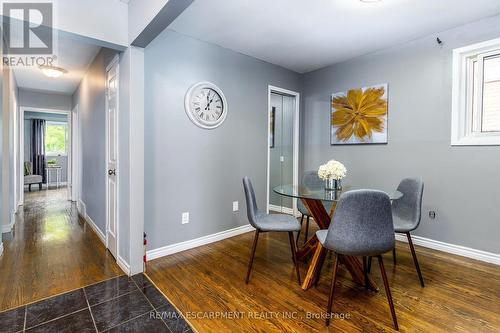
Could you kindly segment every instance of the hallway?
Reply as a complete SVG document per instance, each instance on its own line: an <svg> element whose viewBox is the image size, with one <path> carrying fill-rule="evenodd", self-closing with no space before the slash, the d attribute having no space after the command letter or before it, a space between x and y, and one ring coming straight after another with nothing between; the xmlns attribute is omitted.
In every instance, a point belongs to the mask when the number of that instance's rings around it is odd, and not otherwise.
<svg viewBox="0 0 500 333"><path fill-rule="evenodd" d="M112 256L107 251L95 233L78 215L76 205L66 200L66 189L62 188L57 190L25 192L25 205L20 207L16 218L16 222L12 232L3 234L4 253L0 261L0 311L2 311L85 286L123 274Z"/></svg>

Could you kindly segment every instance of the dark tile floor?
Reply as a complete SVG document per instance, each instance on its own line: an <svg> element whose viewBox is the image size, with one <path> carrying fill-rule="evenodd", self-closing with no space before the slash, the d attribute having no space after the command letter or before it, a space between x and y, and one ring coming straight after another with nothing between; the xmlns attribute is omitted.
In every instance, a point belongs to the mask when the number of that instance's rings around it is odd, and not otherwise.
<svg viewBox="0 0 500 333"><path fill-rule="evenodd" d="M57 296L0 313L0 333L31 332L118 332L193 333L192 329L169 302L143 274L139 274L132 277L122 276L105 281Z"/></svg>

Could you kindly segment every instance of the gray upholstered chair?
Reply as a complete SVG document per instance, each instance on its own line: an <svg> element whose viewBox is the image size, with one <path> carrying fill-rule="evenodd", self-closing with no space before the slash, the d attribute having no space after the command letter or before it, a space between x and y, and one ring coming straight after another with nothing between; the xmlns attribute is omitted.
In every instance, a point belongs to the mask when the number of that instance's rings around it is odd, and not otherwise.
<svg viewBox="0 0 500 333"><path fill-rule="evenodd" d="M299 286L301 283L298 262L296 255L296 250L293 232L300 230L300 224L295 218L289 215L279 214L267 214L259 211L256 201L252 183L248 177L243 177L243 183L247 207L247 214L250 224L256 229L245 282L248 284L256 248L260 232L286 232L288 233L293 262L295 266Z"/></svg>
<svg viewBox="0 0 500 333"><path fill-rule="evenodd" d="M33 167L31 162L24 162L24 185L28 185L29 190L31 193L31 185L34 184L38 184L40 190L42 189L42 185L43 177L40 175L34 175L33 172Z"/></svg>
<svg viewBox="0 0 500 333"><path fill-rule="evenodd" d="M424 184L422 180L418 178L405 178L400 183L397 190L403 193L403 197L397 200L392 203L392 212L395 232L400 233L405 233L407 237L418 276L422 287L424 287L424 281L421 272L412 240L410 232L414 230L419 226L421 219L421 210ZM393 256L394 264L396 264L396 253L394 249Z"/></svg>
<svg viewBox="0 0 500 333"><path fill-rule="evenodd" d="M324 189L324 181L320 179L316 171L305 171L303 175L302 181L302 185L310 189ZM304 244L307 242L308 238L309 224L311 216L309 210L305 206L301 200L298 200L297 205L297 209L301 214L301 218L300 222L301 228L297 234L296 243L298 246L299 238L302 229L304 218L306 218L306 223L304 240ZM327 212L330 213L332 205L332 202L324 201L323 204Z"/></svg>
<svg viewBox="0 0 500 333"><path fill-rule="evenodd" d="M377 256L395 329L398 330L398 325L391 294L381 254L392 250L395 245L395 240L390 199L385 192L373 190L356 190L345 192L341 197L337 205L334 217L328 229L316 231L316 235L322 247L334 252L334 264L332 280L327 309L326 325L329 325L337 270L339 261L338 256L342 255L372 257Z"/></svg>

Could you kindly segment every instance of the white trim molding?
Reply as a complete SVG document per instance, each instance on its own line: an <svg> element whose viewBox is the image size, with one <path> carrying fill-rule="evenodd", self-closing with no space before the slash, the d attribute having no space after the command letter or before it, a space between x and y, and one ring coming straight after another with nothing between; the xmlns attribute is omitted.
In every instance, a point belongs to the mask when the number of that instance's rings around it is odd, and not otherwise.
<svg viewBox="0 0 500 333"><path fill-rule="evenodd" d="M96 234L106 248L106 238L103 232L99 229L91 218L87 215L86 210L86 205L82 200L78 200L76 204L77 204L77 208L78 212L84 219L93 230ZM118 254L116 261L118 265L124 272L126 274L130 276L131 274L130 264Z"/></svg>
<svg viewBox="0 0 500 333"><path fill-rule="evenodd" d="M80 198L77 202L77 210L83 218L84 217L86 216L86 207L84 203Z"/></svg>
<svg viewBox="0 0 500 333"><path fill-rule="evenodd" d="M105 247L106 245L106 238L104 234L97 226L93 220L87 215L84 216L84 217L86 221L94 231L104 245Z"/></svg>
<svg viewBox="0 0 500 333"><path fill-rule="evenodd" d="M269 211L278 212L287 214L292 215L294 215L294 211L292 208L280 206L275 205L271 204L269 204Z"/></svg>
<svg viewBox="0 0 500 333"><path fill-rule="evenodd" d="M0 240L0 256L2 256L4 248L3 244Z"/></svg>
<svg viewBox="0 0 500 333"><path fill-rule="evenodd" d="M15 222L15 217L14 212L12 215L11 213L11 218L9 224L7 224L2 226L2 233L9 233L13 229Z"/></svg>
<svg viewBox="0 0 500 333"><path fill-rule="evenodd" d="M478 81L483 82L483 74L482 70L475 74L472 72L473 63L477 62L479 68L483 68L484 59L490 56L499 54L500 50L500 38L474 44L459 48L453 49L452 88L452 102L451 145L456 146L481 145L500 145L500 132L493 131L491 132L482 131L480 127L482 110L482 103L473 101L482 101L482 84L477 92L473 92L473 82L478 75ZM473 113L473 109L479 110Z"/></svg>
<svg viewBox="0 0 500 333"><path fill-rule="evenodd" d="M415 245L417 245L428 248L465 257L490 263L500 265L500 254L497 254L480 250L474 249L460 245L456 245L434 240L419 236L412 235L412 240ZM404 242L408 242L407 241L406 235L396 233L396 240Z"/></svg>
<svg viewBox="0 0 500 333"><path fill-rule="evenodd" d="M271 85L268 85L268 100L267 133L266 149L267 153L267 162L266 203L266 212L269 213L270 207L270 149L269 144L270 140L269 121L272 110L271 101L271 94L274 93L282 95L290 96L295 98L295 106L293 120L293 185L297 186L299 183L299 161L300 131L300 93L286 89ZM297 212L297 198L292 198L294 212Z"/></svg>
<svg viewBox="0 0 500 333"><path fill-rule="evenodd" d="M86 207L85 203L81 200L80 199L77 203L77 208L78 212L84 219L93 230L104 245L105 247L106 245L106 238L103 232L99 229L91 218L87 215L86 211Z"/></svg>
<svg viewBox="0 0 500 333"><path fill-rule="evenodd" d="M245 233L250 232L255 230L251 225L247 224L247 225L242 226L216 233L198 238L182 242L147 251L146 255L148 261L173 254L179 252L198 247L204 245L212 243L232 237Z"/></svg>
<svg viewBox="0 0 500 333"><path fill-rule="evenodd" d="M274 205L273 204L269 204L269 211L277 212L286 214L291 215L296 217L300 217L302 215L297 211L294 215L294 209L292 208Z"/></svg>
<svg viewBox="0 0 500 333"><path fill-rule="evenodd" d="M130 265L119 255L118 256L117 263L120 268L129 276L131 275Z"/></svg>

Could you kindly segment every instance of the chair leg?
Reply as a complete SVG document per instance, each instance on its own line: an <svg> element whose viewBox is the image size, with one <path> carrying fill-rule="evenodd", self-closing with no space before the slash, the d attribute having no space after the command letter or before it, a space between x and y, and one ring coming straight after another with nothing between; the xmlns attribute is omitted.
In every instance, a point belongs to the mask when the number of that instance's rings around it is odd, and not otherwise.
<svg viewBox="0 0 500 333"><path fill-rule="evenodd" d="M31 192L31 184L29 184L29 192Z"/></svg>
<svg viewBox="0 0 500 333"><path fill-rule="evenodd" d="M253 263L255 253L259 235L259 230L256 230L255 233L252 249L248 266L248 269L246 278L245 283L248 284L251 271Z"/></svg>
<svg viewBox="0 0 500 333"><path fill-rule="evenodd" d="M392 317L395 330L399 330L395 311L391 293L388 282L386 273L381 255L377 256L379 263L381 273L383 280L386 293Z"/></svg>
<svg viewBox="0 0 500 333"><path fill-rule="evenodd" d="M292 242L289 243L292 255L292 260L295 266L296 261L295 259L296 259L294 254L296 253L295 240L293 237L293 232L288 232L289 237L290 239L290 233L292 236Z"/></svg>
<svg viewBox="0 0 500 333"><path fill-rule="evenodd" d="M296 246L298 246L300 233L301 233L304 217L304 214L302 214L301 217L300 223L301 229L298 231L296 239Z"/></svg>
<svg viewBox="0 0 500 333"><path fill-rule="evenodd" d="M330 251L322 251L321 255L318 261L318 270L317 275L314 282L314 286L317 287L318 284L321 276L322 267L323 267L326 257L329 252Z"/></svg>
<svg viewBox="0 0 500 333"><path fill-rule="evenodd" d="M299 263L296 256L297 252L293 235L293 232L289 232L289 238L292 254L292 258L295 266L298 282L299 285L301 285L301 282L299 268Z"/></svg>
<svg viewBox="0 0 500 333"><path fill-rule="evenodd" d="M305 235L304 239L304 243L305 245L308 240L308 234L309 224L310 216L307 216L306 223Z"/></svg>
<svg viewBox="0 0 500 333"><path fill-rule="evenodd" d="M327 326L329 326L330 322L331 313L335 284L336 280L336 276L338 265L338 256L335 252L334 255L334 262L333 266L332 279L330 291L327 308L326 325Z"/></svg>
<svg viewBox="0 0 500 333"><path fill-rule="evenodd" d="M393 250L393 263L395 267L396 265L396 247L394 247Z"/></svg>
<svg viewBox="0 0 500 333"><path fill-rule="evenodd" d="M39 185L39 191L43 190L42 189L42 183L37 184Z"/></svg>
<svg viewBox="0 0 500 333"><path fill-rule="evenodd" d="M416 254L413 244L411 236L409 232L406 233L406 234L411 251L413 259L417 272L420 282L421 286L424 287L424 282L419 265Z"/></svg>
<svg viewBox="0 0 500 333"><path fill-rule="evenodd" d="M367 273L369 274L371 271L372 257L370 257L372 256L368 257L367 268Z"/></svg>
<svg viewBox="0 0 500 333"><path fill-rule="evenodd" d="M365 288L368 289L368 263L367 265L368 258L365 256L363 256L363 266L364 278ZM371 258L370 256L369 258Z"/></svg>

